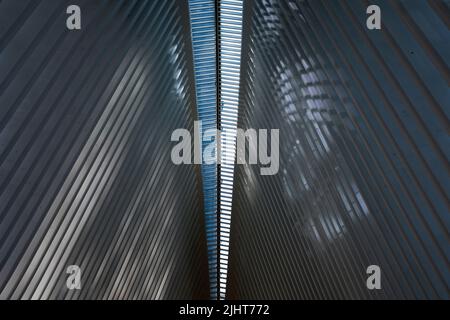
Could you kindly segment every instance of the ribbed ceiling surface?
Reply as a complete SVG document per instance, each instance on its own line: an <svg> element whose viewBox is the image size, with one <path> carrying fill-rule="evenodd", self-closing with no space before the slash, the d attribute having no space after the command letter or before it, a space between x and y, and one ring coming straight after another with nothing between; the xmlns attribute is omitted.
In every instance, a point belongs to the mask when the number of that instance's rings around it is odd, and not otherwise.
<svg viewBox="0 0 450 320"><path fill-rule="evenodd" d="M0 7L0 298L67 299L185 299L209 297L208 269L201 179L197 166L175 166L171 160L171 132L179 127L193 130L196 108L190 34L187 3L180 1L150 1L134 0L120 1L2 0ZM81 30L67 30L66 25L66 9L72 3L81 8ZM68 290L66 285L68 265L78 265L81 270L81 290Z"/></svg>
<svg viewBox="0 0 450 320"><path fill-rule="evenodd" d="M449 266L449 193L450 187L449 170L450 60L449 1L376 1L381 10L381 30L369 30L366 26L366 10L372 1L285 1L257 0L245 1L242 70L239 113L240 128L280 128L280 172L273 176L260 176L258 166L237 165L232 214L228 297L247 299L310 299L449 298L450 271ZM366 287L367 269L371 264L381 267L381 290L370 290Z"/></svg>
<svg viewBox="0 0 450 320"><path fill-rule="evenodd" d="M253 299L449 299L450 274L449 211L450 0L376 0L381 10L381 30L370 30L366 27L368 0L191 0L179 1L127 0L0 0L0 299L199 299L218 298ZM222 164L175 165L171 160L173 130L185 128L194 133L194 120L202 120L202 132L218 128L234 133L235 128L280 129L280 163L277 175L262 176L259 165L235 165L235 137L220 142ZM67 6L76 4L81 10L81 30L67 30ZM369 290L366 285L368 265L381 267L381 290ZM70 265L81 269L81 288L69 290L67 282ZM215 139L211 136L202 142L204 150Z"/></svg>

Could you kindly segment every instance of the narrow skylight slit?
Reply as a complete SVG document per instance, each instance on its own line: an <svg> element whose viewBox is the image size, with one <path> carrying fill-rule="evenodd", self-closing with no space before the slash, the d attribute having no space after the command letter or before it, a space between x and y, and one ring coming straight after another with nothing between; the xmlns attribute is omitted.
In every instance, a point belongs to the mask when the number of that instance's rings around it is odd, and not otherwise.
<svg viewBox="0 0 450 320"><path fill-rule="evenodd" d="M218 54L219 60L219 77L220 125L222 136L226 133L226 139L221 138L221 153L220 190L220 213L219 224L220 228L219 251L219 298L224 300L226 293L231 216L233 188L233 176L236 151L236 144L235 144L237 125L239 91L242 27L243 0L218 0L219 24L219 50Z"/></svg>
<svg viewBox="0 0 450 320"><path fill-rule="evenodd" d="M215 0L189 0L189 5L194 65L198 120L202 121L202 132L217 128L217 105L216 68L217 64L216 57L216 23ZM209 274L211 293L211 299L217 299L218 295L217 272L218 263L217 248L217 228L218 224L217 213L217 164L202 164L201 168L203 181L206 234L207 238L209 270ZM209 141L203 141L203 150L207 145Z"/></svg>

